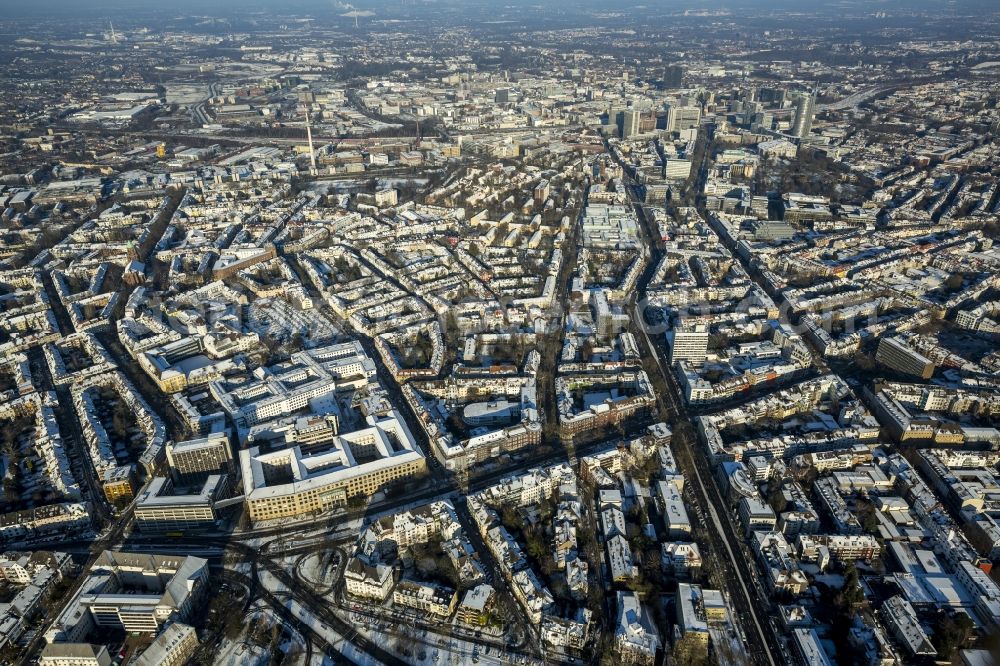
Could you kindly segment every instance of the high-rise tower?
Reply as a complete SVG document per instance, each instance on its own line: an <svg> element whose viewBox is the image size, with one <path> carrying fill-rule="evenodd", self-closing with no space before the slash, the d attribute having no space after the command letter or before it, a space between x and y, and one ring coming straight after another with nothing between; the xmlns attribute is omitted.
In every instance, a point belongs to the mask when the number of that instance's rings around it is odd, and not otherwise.
<svg viewBox="0 0 1000 666"><path fill-rule="evenodd" d="M807 92L799 93L795 100L795 113L792 126L792 134L797 137L802 138L808 137L811 129L815 108L816 95L815 90Z"/></svg>
<svg viewBox="0 0 1000 666"><path fill-rule="evenodd" d="M310 159L311 170L316 171L316 163L313 142L311 131L310 114L308 107L306 108L306 122L307 136Z"/></svg>

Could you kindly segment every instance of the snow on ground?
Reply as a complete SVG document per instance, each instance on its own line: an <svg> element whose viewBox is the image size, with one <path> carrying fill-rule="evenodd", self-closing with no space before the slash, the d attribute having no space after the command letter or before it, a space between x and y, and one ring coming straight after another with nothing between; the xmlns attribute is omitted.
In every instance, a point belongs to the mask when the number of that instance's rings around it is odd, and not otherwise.
<svg viewBox="0 0 1000 666"><path fill-rule="evenodd" d="M833 588L838 589L842 588L844 584L844 577L839 574L823 574L815 576L815 580L818 582L823 583Z"/></svg>
<svg viewBox="0 0 1000 666"><path fill-rule="evenodd" d="M299 554L286 555L287 554L272 560L281 564L286 570L290 572L294 570L300 556Z"/></svg>
<svg viewBox="0 0 1000 666"><path fill-rule="evenodd" d="M470 641L438 635L417 629L416 637L414 641L414 654L406 659L409 663L420 666L457 666L474 663L474 659L478 657L478 664L485 666L498 665L502 663L493 646L489 648L490 654L486 654L486 647ZM396 642L396 637L386 631L375 628L370 628L362 624L356 624L355 628L373 642L385 646L391 651ZM419 658L422 653L424 658ZM439 645L439 639L443 644Z"/></svg>
<svg viewBox="0 0 1000 666"><path fill-rule="evenodd" d="M722 624L710 623L709 628L710 637L714 652L721 666L744 666L749 663L745 648L740 637L729 623Z"/></svg>
<svg viewBox="0 0 1000 666"><path fill-rule="evenodd" d="M250 305L246 326L261 337L269 336L283 344L288 342L297 336L301 336L304 346L309 348L330 342L341 335L339 328L318 310L297 310L283 300L276 298L259 298Z"/></svg>
<svg viewBox="0 0 1000 666"><path fill-rule="evenodd" d="M285 605L298 618L348 659L359 666L382 666L380 662L344 639L340 634L312 614L309 610L294 599L289 599ZM262 585L276 596L288 595L288 588L268 572L261 569L259 578Z"/></svg>
<svg viewBox="0 0 1000 666"><path fill-rule="evenodd" d="M328 552L324 553L314 553L309 555L302 559L299 565L299 573L304 580L317 587L330 586L334 581L334 574L336 573L335 560L332 553Z"/></svg>
<svg viewBox="0 0 1000 666"><path fill-rule="evenodd" d="M249 576L252 574L252 564L247 561L243 561L236 563L227 563L225 568L229 570L237 572L244 575Z"/></svg>
<svg viewBox="0 0 1000 666"><path fill-rule="evenodd" d="M425 178L379 178L377 188L381 189L401 187L406 187L409 185L420 187L424 186L430 181Z"/></svg>
<svg viewBox="0 0 1000 666"><path fill-rule="evenodd" d="M287 605L290 611L302 621L348 659L359 666L382 666L380 662L344 639L340 634L316 617L306 608L294 600L290 600Z"/></svg>
<svg viewBox="0 0 1000 666"><path fill-rule="evenodd" d="M215 660L216 666L266 666L270 660L267 648L242 641L226 641L217 654Z"/></svg>
<svg viewBox="0 0 1000 666"><path fill-rule="evenodd" d="M486 647L464 639L447 637L417 629L414 654L406 660L418 666L443 666L472 664L476 657L482 666L500 666L501 661L495 647L489 647L489 655ZM294 599L289 599L285 606L315 632L350 660L363 666L377 666L381 663L349 642L345 641L343 636L327 625ZM397 637L373 624L371 628L353 621L348 613L343 619L374 643L392 651ZM286 596L289 588L265 570L259 570L260 581L263 586L278 597Z"/></svg>
<svg viewBox="0 0 1000 666"><path fill-rule="evenodd" d="M262 620L270 627L276 624L283 624L271 608L261 601L257 601L249 609L244 618L242 633L234 640L225 639L216 656L215 663L225 666L266 666L270 661L268 648L256 645L247 639L247 630ZM301 656L295 663L300 663L305 666L306 639L291 627L283 627L290 637L285 639L280 646L282 651L286 654L294 648L299 648Z"/></svg>
<svg viewBox="0 0 1000 666"><path fill-rule="evenodd" d="M295 531L295 538L308 539L326 536L335 536L345 532L358 533L364 522L361 518L348 520L344 518L337 526L336 530L330 530L327 526L313 527L317 521L334 517L335 512L328 513L295 521L282 518L266 521L260 521L254 524L254 530L264 530L276 527L285 527L289 532L301 527L301 531ZM241 542L251 545L257 543L259 548L262 543L273 540L277 542L286 541L292 537L281 538L272 535L265 537L253 537L246 539L240 538ZM252 535L253 530L246 531ZM344 513L341 508L340 513Z"/></svg>
<svg viewBox="0 0 1000 666"><path fill-rule="evenodd" d="M310 662L305 662L305 656L303 656L301 661L296 663L301 664L304 666L322 666L325 664L331 664L333 663L318 647L314 645Z"/></svg>
<svg viewBox="0 0 1000 666"><path fill-rule="evenodd" d="M271 536L269 537L250 537L248 538L238 537L240 542L246 547L258 549L258 550L275 537ZM236 536L240 535L237 531Z"/></svg>
<svg viewBox="0 0 1000 666"><path fill-rule="evenodd" d="M290 592L289 588L281 581L276 578L268 570L260 569L258 572L258 577L261 584L269 591L277 597L288 596Z"/></svg>

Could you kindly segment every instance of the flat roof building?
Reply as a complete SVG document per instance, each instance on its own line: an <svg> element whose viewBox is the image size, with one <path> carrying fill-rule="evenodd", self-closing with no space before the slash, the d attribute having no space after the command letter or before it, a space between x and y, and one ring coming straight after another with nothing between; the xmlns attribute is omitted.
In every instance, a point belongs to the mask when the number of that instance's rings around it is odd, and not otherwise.
<svg viewBox="0 0 1000 666"><path fill-rule="evenodd" d="M935 366L932 361L907 345L900 339L893 337L885 337L880 340L876 353L876 361L895 371L906 374L928 379L933 376Z"/></svg>
<svg viewBox="0 0 1000 666"><path fill-rule="evenodd" d="M914 608L903 596L898 595L887 600L881 608L881 614L895 639L902 645L911 656L936 656L937 653L929 638L922 628Z"/></svg>
<svg viewBox="0 0 1000 666"><path fill-rule="evenodd" d="M121 628L128 632L151 633L170 623L187 619L204 592L208 579L208 564L205 559L189 556L104 551L95 561L75 595L65 606L45 635L48 642L79 642L91 631L99 627Z"/></svg>
<svg viewBox="0 0 1000 666"><path fill-rule="evenodd" d="M815 629L802 627L792 628L793 647L796 654L799 658L799 662L804 666L834 666L833 662L823 648Z"/></svg>
<svg viewBox="0 0 1000 666"><path fill-rule="evenodd" d="M134 508L134 512L137 529L143 533L177 531L182 532L215 528L217 516L214 503L223 495L228 483L228 476L215 474L207 477L202 486L183 493L175 494L172 480L166 477L155 477L139 496Z"/></svg>
<svg viewBox="0 0 1000 666"><path fill-rule="evenodd" d="M668 334L671 365L681 360L687 360L697 365L702 364L706 361L707 357L709 338L709 331L702 323L689 328L679 326Z"/></svg>
<svg viewBox="0 0 1000 666"><path fill-rule="evenodd" d="M180 484L202 482L211 475L225 474L232 472L232 457L228 435L224 432L216 432L201 438L179 442L168 443L166 447L166 457L175 481Z"/></svg>
<svg viewBox="0 0 1000 666"><path fill-rule="evenodd" d="M305 453L299 445L263 453L259 447L241 450L240 459L245 499L251 520L259 521L313 514L347 502L351 498L357 496L369 497L395 480L413 477L425 471L426 462L405 423L393 410L384 418L368 417L369 427L336 436L328 447Z"/></svg>
<svg viewBox="0 0 1000 666"><path fill-rule="evenodd" d="M676 595L677 624L684 636L693 635L698 641L707 645L709 638L709 632L701 586L683 583L679 583Z"/></svg>

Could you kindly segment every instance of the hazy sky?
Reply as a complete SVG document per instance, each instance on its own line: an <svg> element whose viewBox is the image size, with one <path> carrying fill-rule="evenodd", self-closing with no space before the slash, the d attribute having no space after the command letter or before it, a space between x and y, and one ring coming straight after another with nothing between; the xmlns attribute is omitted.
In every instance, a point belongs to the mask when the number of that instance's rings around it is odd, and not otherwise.
<svg viewBox="0 0 1000 666"><path fill-rule="evenodd" d="M792 14L805 11L819 11L831 15L862 15L880 10L910 13L916 10L954 14L976 13L985 10L1000 11L999 0L826 0L632 0L631 4L610 2L604 0L423 0L288 0L0 0L0 21L5 16L74 16L98 18L119 16L141 20L145 16L207 15L230 16L257 12L263 9L276 9L282 14L310 14L318 17L339 15L353 8L372 11L381 16L391 13L448 10L451 15L464 6L473 14L485 9L517 7L529 16L534 7L544 14L559 11L563 14L626 11L630 8L646 12L659 10L675 12L684 9L729 9L738 14L753 14L756 10L769 15L783 11Z"/></svg>
<svg viewBox="0 0 1000 666"><path fill-rule="evenodd" d="M168 10L201 13L263 7L282 9L289 7L305 10L339 12L352 8L382 10L390 9L397 10L404 4L410 8L423 6L430 10L437 6L447 5L452 8L467 5L490 6L512 6L548 8L560 7L564 10L583 9L626 10L631 5L619 5L602 0L503 0L352 0L224 0L104 0L0 0L0 9L5 14L25 12L53 12L71 10L96 14L106 9L147 11ZM792 9L841 11L845 8L875 10L881 9L934 8L950 11L985 7L1000 8L994 0L859 0L844 0L832 2L825 0L637 0L631 6L669 9L751 9L756 7L766 11L781 7Z"/></svg>

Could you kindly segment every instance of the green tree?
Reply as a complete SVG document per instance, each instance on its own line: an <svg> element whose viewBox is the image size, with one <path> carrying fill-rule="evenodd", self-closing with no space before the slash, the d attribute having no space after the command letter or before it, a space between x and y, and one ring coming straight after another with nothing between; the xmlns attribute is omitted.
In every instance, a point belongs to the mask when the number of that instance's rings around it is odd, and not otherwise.
<svg viewBox="0 0 1000 666"><path fill-rule="evenodd" d="M851 607L861 604L864 600L864 594L857 569L854 563L850 562L845 566L844 580L844 584L842 588L842 592L845 603Z"/></svg>
<svg viewBox="0 0 1000 666"><path fill-rule="evenodd" d="M951 660L956 649L961 649L968 643L975 625L969 616L962 612L958 612L953 615L942 612L933 629L932 642L939 653L938 658L944 660Z"/></svg>
<svg viewBox="0 0 1000 666"><path fill-rule="evenodd" d="M774 511L779 514L786 511L788 503L782 491L781 483L777 482L770 483L768 499L769 503Z"/></svg>
<svg viewBox="0 0 1000 666"><path fill-rule="evenodd" d="M539 535L533 532L531 532L526 535L526 550L529 556L533 558L536 562L541 562L544 558L547 552L546 544L543 538Z"/></svg>
<svg viewBox="0 0 1000 666"><path fill-rule="evenodd" d="M451 342L457 341L461 336L461 331L455 314L453 311L449 311L445 316L444 325L444 334L446 339Z"/></svg>
<svg viewBox="0 0 1000 666"><path fill-rule="evenodd" d="M123 400L119 400L116 404L113 412L112 421L112 428L115 434L119 439L124 440L128 437L128 428L130 417L130 412L128 406Z"/></svg>
<svg viewBox="0 0 1000 666"><path fill-rule="evenodd" d="M3 480L3 487L5 496L8 501L14 501L20 498L22 487L19 480L14 477L8 477Z"/></svg>
<svg viewBox="0 0 1000 666"><path fill-rule="evenodd" d="M856 506L856 514L859 521L865 531L870 534L877 534L878 530L878 526L877 511L873 503L869 501L859 499Z"/></svg>

